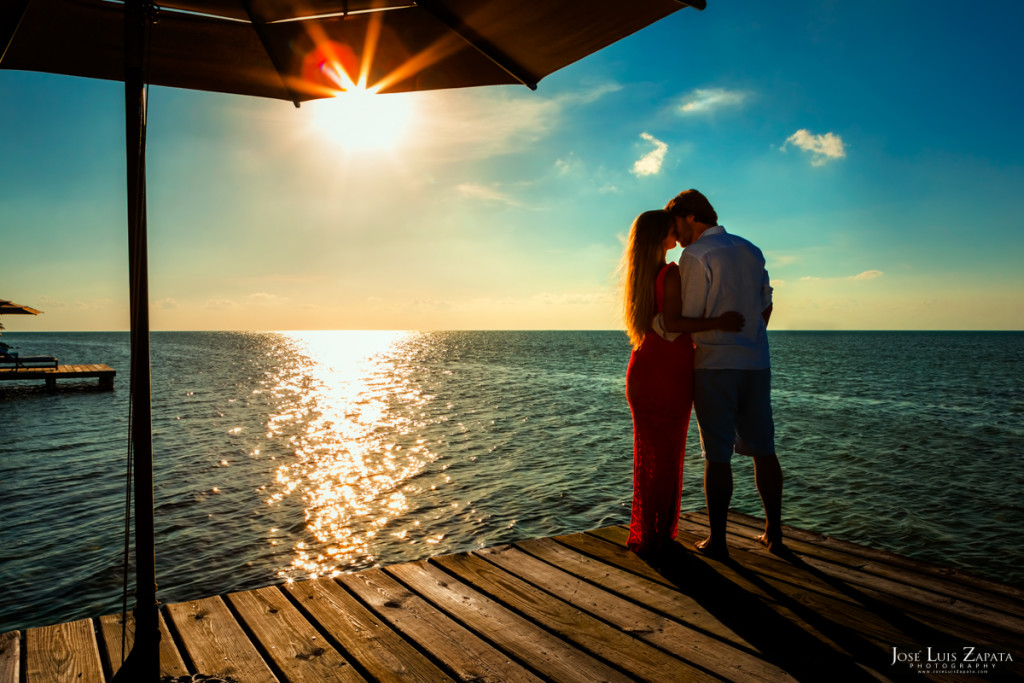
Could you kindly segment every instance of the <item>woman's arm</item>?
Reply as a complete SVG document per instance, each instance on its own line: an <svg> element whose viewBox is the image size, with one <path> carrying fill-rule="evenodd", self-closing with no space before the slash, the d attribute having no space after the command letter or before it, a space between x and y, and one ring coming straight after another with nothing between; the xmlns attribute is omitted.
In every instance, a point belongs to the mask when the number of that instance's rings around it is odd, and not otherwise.
<svg viewBox="0 0 1024 683"><path fill-rule="evenodd" d="M682 290L680 272L678 266L673 265L666 274L664 282L664 296L663 319L665 331L688 333L712 330L721 330L731 332L740 332L745 322L744 316L734 310L713 318L686 318L681 316L682 302Z"/></svg>

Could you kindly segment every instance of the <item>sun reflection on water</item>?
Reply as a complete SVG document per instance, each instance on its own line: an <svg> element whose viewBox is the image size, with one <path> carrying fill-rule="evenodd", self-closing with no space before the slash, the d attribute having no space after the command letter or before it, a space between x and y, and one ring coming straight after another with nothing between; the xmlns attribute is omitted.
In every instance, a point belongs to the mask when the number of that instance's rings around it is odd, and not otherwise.
<svg viewBox="0 0 1024 683"><path fill-rule="evenodd" d="M305 518L306 541L296 542L290 565L277 572L287 579L335 575L350 567L373 564L372 540L409 509L408 493L415 490L408 482L437 457L416 434L422 424L415 419L419 409L430 399L409 382L393 359L415 333L397 332L330 331L287 333L295 352L292 362L284 365L270 388L280 409L268 419L267 438L286 439L294 457L278 467L274 484L268 487L267 505L279 505L289 497L300 496ZM394 536L404 539L405 529Z"/></svg>

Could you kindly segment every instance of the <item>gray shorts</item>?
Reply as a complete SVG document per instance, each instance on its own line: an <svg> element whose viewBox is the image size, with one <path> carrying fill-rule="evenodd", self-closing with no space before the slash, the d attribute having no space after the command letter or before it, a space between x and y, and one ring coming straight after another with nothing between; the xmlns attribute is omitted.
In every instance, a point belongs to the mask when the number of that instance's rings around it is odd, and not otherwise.
<svg viewBox="0 0 1024 683"><path fill-rule="evenodd" d="M739 454L757 457L775 455L774 430L770 394L771 375L769 369L757 370L699 369L694 371L693 405L698 421L703 458L713 462L730 463L734 449Z"/></svg>

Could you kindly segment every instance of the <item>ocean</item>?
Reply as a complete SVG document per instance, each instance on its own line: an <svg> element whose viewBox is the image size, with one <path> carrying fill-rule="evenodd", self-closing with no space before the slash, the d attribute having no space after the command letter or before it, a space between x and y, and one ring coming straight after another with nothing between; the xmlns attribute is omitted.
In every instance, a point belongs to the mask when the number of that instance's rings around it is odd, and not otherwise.
<svg viewBox="0 0 1024 683"><path fill-rule="evenodd" d="M623 381L630 348L623 332L335 332L272 333L170 332L152 334L152 359L158 597L173 602L533 538L629 522L632 434ZM786 479L784 522L1024 587L1024 467L1021 444L1024 439L1024 332L782 332L770 332L777 444ZM106 363L119 371L113 392L96 390L95 379L47 393L41 384L0 382L0 632L117 612L121 608L129 390L128 333L8 333L3 338L24 354L54 354L64 363ZM685 511L704 507L696 422L690 424L682 506ZM737 456L734 509L760 516L749 460Z"/></svg>

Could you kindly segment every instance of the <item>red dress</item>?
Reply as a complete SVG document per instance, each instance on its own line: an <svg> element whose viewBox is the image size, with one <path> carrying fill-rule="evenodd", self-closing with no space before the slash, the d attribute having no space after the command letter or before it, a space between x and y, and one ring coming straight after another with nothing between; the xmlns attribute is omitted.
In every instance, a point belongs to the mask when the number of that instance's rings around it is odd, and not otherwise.
<svg viewBox="0 0 1024 683"><path fill-rule="evenodd" d="M676 537L680 507L684 454L692 403L693 345L689 334L683 334L671 343L649 329L639 349L633 349L626 375L626 393L632 414L634 430L634 483L631 520L628 547L635 552L657 551ZM657 310L661 313L664 303L664 277L675 264L670 262L661 269L655 283Z"/></svg>

